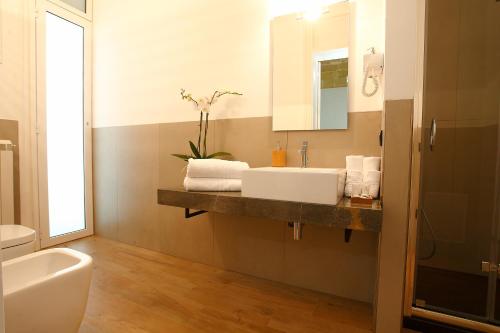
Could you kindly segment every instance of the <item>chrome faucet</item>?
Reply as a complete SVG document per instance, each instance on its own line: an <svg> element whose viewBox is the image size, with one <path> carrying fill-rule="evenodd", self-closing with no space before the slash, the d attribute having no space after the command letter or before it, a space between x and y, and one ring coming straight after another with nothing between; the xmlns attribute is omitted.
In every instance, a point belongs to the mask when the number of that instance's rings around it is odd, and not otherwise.
<svg viewBox="0 0 500 333"><path fill-rule="evenodd" d="M301 168L307 168L308 164L308 157L307 153L308 147L308 141L303 141L301 149L299 151L301 155Z"/></svg>

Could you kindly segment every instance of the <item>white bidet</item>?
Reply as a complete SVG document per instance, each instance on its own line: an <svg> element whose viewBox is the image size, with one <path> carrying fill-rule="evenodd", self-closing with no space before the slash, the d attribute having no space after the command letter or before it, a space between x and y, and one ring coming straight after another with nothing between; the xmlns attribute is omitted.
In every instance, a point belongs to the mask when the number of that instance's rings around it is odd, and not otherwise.
<svg viewBox="0 0 500 333"><path fill-rule="evenodd" d="M78 332L86 307L92 271L92 257L71 249L63 248L55 248L34 253L3 262L3 285L6 333L31 333L35 332L42 333L73 333Z"/></svg>

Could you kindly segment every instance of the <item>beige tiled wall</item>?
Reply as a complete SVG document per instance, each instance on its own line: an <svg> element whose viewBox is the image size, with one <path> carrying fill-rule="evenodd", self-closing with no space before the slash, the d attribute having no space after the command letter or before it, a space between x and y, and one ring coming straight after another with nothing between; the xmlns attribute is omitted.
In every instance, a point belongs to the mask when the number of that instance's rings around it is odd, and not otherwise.
<svg viewBox="0 0 500 333"><path fill-rule="evenodd" d="M368 302L372 301L376 267L377 235L369 232L354 232L350 243L343 243L343 230L306 226L303 239L298 242L292 240L290 229L285 222L216 214L205 214L186 220L183 209L156 205L156 192L159 187L180 187L185 173L185 162L171 156L172 153L184 153L188 151L187 140L197 140L197 122L184 122L94 129L94 199L96 233L102 236L218 267ZM208 146L210 151L221 150L232 152L235 159L247 161L252 167L269 166L272 151L278 141L287 148L290 167L300 164L298 150L303 140L310 141L310 166L315 167L344 167L346 154L379 155L378 134L380 130L381 112L350 113L349 130L312 132L272 132L271 117L217 120L210 123Z"/></svg>
<svg viewBox="0 0 500 333"><path fill-rule="evenodd" d="M8 120L0 119L0 140L10 140L15 146L13 151L14 155L14 203L15 223L20 225L20 180L19 157L19 126L17 121L13 120Z"/></svg>

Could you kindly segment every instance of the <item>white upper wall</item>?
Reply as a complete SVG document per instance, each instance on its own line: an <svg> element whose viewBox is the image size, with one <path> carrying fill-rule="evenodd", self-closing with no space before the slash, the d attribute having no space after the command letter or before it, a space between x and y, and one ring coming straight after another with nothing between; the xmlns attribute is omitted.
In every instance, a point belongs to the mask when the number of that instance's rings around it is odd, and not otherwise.
<svg viewBox="0 0 500 333"><path fill-rule="evenodd" d="M0 60L0 119L17 120L19 127L19 143L20 177L21 223L33 228L33 203L32 172L33 168L32 159L32 149L30 127L30 107L34 100L31 95L30 86L30 62L34 55L34 48L30 48L30 44L33 39L32 28L33 18L30 14L31 6L35 4L33 0L0 0L0 35L1 41Z"/></svg>
<svg viewBox="0 0 500 333"><path fill-rule="evenodd" d="M25 44L24 33L26 27L24 19L25 11L25 1L13 0L4 0L0 5L1 14L0 19L0 99L0 119L5 119L21 121L24 117L25 99L25 93L24 84L26 64Z"/></svg>
<svg viewBox="0 0 500 333"><path fill-rule="evenodd" d="M197 1L193 0L175 1L151 0L140 4L128 1L96 0L94 4L94 62L93 127L99 127L196 120L198 115L189 104L180 99L179 89L184 88L197 96L209 95L216 89L230 89L242 92L244 97L228 97L215 106L214 116L218 118L229 118L270 116L272 112L270 104L270 52L269 21L271 12L278 1L282 14L289 0L267 0L235 1L225 0ZM355 65L355 74L352 78L355 89L351 94L351 111L378 111L382 109L383 99L383 89L375 96L369 99L361 95L361 87L363 75L362 56L371 45L383 53L385 33L385 13L384 0L353 0L353 35L351 48L352 60Z"/></svg>
<svg viewBox="0 0 500 333"><path fill-rule="evenodd" d="M94 96L93 123L94 127L194 120L199 116L188 103L180 99L180 89L184 88L195 96L211 95L215 89L230 89L244 93L243 97L224 98L214 109L222 117L245 117L269 115L269 33L267 5L266 1L238 1L222 0L200 1L191 0L175 1L151 0L146 2L99 0L94 2Z"/></svg>
<svg viewBox="0 0 500 333"><path fill-rule="evenodd" d="M386 27L385 47L386 51L385 66L385 99L390 100L413 99L415 94L417 55L417 14L420 10L416 0L386 0L386 14L387 18Z"/></svg>
<svg viewBox="0 0 500 333"><path fill-rule="evenodd" d="M351 0L352 6L351 16L354 20L351 23L351 40L349 61L354 63L354 75L350 75L351 84L349 85L354 87L354 91L349 91L350 96L349 103L351 112L375 111L381 111L383 107L383 103L385 96L383 80L385 75L382 75L379 79L379 91L372 97L365 97L362 93L362 88L364 76L363 65L363 56L367 53L369 48L374 47L377 53L385 53L385 0ZM367 90L371 91L372 84L369 81ZM353 68L350 63L349 70Z"/></svg>

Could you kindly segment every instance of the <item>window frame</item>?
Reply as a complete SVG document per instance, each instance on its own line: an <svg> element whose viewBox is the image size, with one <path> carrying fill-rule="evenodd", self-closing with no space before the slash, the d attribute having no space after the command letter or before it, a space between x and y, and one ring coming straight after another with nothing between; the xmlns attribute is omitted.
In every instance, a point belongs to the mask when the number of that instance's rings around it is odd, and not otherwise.
<svg viewBox="0 0 500 333"><path fill-rule="evenodd" d="M93 0L86 0L86 11L84 12L81 11L75 7L72 6L68 4L61 0L47 0L44 2L49 2L57 6L83 18L89 21L92 21L93 15Z"/></svg>

